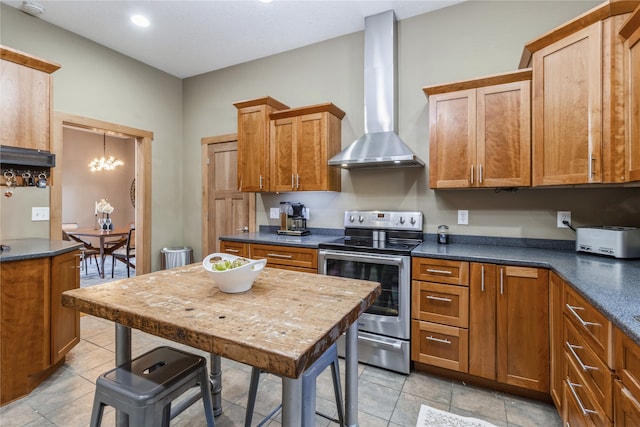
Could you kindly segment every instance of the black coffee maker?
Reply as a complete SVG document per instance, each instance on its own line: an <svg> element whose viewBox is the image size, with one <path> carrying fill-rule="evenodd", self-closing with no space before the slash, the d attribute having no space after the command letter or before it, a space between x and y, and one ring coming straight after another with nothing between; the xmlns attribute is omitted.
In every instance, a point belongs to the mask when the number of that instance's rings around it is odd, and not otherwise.
<svg viewBox="0 0 640 427"><path fill-rule="evenodd" d="M305 213L305 208L303 204L298 202L280 202L280 228L277 232L277 234L284 235L290 235L301 236L310 234L310 232L307 228Z"/></svg>

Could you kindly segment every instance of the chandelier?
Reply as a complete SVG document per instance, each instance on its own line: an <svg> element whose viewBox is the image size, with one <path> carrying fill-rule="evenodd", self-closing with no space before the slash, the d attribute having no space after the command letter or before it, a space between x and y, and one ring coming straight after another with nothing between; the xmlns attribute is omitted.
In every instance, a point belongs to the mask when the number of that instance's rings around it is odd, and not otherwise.
<svg viewBox="0 0 640 427"><path fill-rule="evenodd" d="M113 170L117 167L125 164L122 160L114 158L113 156L106 157L106 133L103 133L103 156L99 158L94 158L88 165L91 172L106 170Z"/></svg>

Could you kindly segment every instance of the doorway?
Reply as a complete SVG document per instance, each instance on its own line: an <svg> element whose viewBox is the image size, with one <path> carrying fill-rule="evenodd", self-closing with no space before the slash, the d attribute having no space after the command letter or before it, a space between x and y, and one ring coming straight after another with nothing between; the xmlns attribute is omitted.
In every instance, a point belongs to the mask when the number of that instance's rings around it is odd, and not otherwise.
<svg viewBox="0 0 640 427"><path fill-rule="evenodd" d="M244 231L255 232L255 193L240 192L238 188L237 171L237 134L228 134L219 136L202 138L202 184L203 190L202 211L203 233L202 248L203 258L208 254L220 251L219 236L235 234Z"/></svg>
<svg viewBox="0 0 640 427"><path fill-rule="evenodd" d="M150 209L151 203L151 144L154 133L121 125L64 113L54 112L53 125L52 151L56 156L56 163L63 164L63 150L64 128L84 130L120 138L132 138L135 144L135 166L134 179L131 191L135 195L136 253L136 274L143 274L151 271L151 215ZM51 176L53 183L51 187L50 206L50 239L62 239L62 180L56 178L56 169L52 168ZM58 175L62 172L58 171Z"/></svg>

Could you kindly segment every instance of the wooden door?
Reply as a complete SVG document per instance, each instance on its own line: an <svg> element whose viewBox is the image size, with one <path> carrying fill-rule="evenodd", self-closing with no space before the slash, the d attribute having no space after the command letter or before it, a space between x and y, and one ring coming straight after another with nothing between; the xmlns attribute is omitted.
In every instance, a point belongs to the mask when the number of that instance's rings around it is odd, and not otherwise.
<svg viewBox="0 0 640 427"><path fill-rule="evenodd" d="M60 255L52 258L51 271L51 363L54 364L61 360L80 340L80 319L79 312L62 306L61 303L61 296L64 291L80 288L80 253L76 251Z"/></svg>
<svg viewBox="0 0 640 427"><path fill-rule="evenodd" d="M203 254L207 254L220 251L219 237L223 235L230 235L239 233L243 231L255 231L255 194L239 191L236 186L238 169L237 164L238 149L237 144L237 136L233 134L216 137L203 138L203 210L202 214L203 224L203 237L202 248Z"/></svg>
<svg viewBox="0 0 640 427"><path fill-rule="evenodd" d="M300 116L298 119L298 135L295 154L296 170L297 190L310 191L314 191L327 190L327 164L328 160L326 152L327 136L327 125L326 125L328 113L316 113Z"/></svg>
<svg viewBox="0 0 640 427"><path fill-rule="evenodd" d="M477 89L477 150L476 181L478 186L489 187L504 187L529 186L531 182L530 159L531 140L530 111L530 80L484 87Z"/></svg>
<svg viewBox="0 0 640 427"><path fill-rule="evenodd" d="M597 22L558 41L534 53L533 58L532 145L533 185L558 185L602 182L602 22Z"/></svg>
<svg viewBox="0 0 640 427"><path fill-rule="evenodd" d="M497 288L496 275L497 267L493 264L471 263L470 270L469 346L469 374L493 380L497 379L496 368L496 300Z"/></svg>
<svg viewBox="0 0 640 427"><path fill-rule="evenodd" d="M241 191L256 192L269 190L269 178L268 174L269 160L268 137L269 119L266 105L258 105L238 109L238 131L239 139L237 159L237 188Z"/></svg>
<svg viewBox="0 0 640 427"><path fill-rule="evenodd" d="M296 179L295 160L295 148L297 136L297 122L296 117L288 117L275 120L271 120L271 129L270 133L271 141L271 157L272 161L270 185L272 191L279 192L290 192L295 190Z"/></svg>
<svg viewBox="0 0 640 427"><path fill-rule="evenodd" d="M476 150L476 89L472 89L429 96L430 126L430 174L429 179L431 188L468 188L476 185L475 174Z"/></svg>
<svg viewBox="0 0 640 427"><path fill-rule="evenodd" d="M500 382L548 393L549 389L549 297L548 270L513 266L498 266L497 302L497 378Z"/></svg>
<svg viewBox="0 0 640 427"><path fill-rule="evenodd" d="M549 277L550 293L550 301L549 305L550 309L549 323L550 341L550 391L552 399L559 413L563 413L563 401L562 394L564 374L563 367L564 351L563 328L563 290L564 282L556 273L551 272Z"/></svg>

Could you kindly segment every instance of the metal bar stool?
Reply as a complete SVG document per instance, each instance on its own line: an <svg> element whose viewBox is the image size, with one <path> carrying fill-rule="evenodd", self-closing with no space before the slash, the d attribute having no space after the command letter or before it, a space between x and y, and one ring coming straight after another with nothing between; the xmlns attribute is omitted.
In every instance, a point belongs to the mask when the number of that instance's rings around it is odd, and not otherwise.
<svg viewBox="0 0 640 427"><path fill-rule="evenodd" d="M128 363L100 375L97 380L90 426L97 427L101 424L104 406L108 405L128 414L130 426L141 427L169 426L171 415L171 402L180 396L190 388L199 384L208 427L215 426L206 359L174 348L164 346L151 350Z"/></svg>
<svg viewBox="0 0 640 427"><path fill-rule="evenodd" d="M337 345L333 344L317 361L302 374L302 407L315 407L316 393L316 378L329 366L331 366L334 391L338 415L338 419L316 412L319 415L339 424L340 426L344 426L344 415L343 402L341 390L339 368L337 350ZM251 426L257 393L259 378L262 372L258 367L252 369L245 419L245 427ZM281 404L269 413L256 427L264 425L283 405ZM312 420L307 420L307 425L312 425Z"/></svg>

